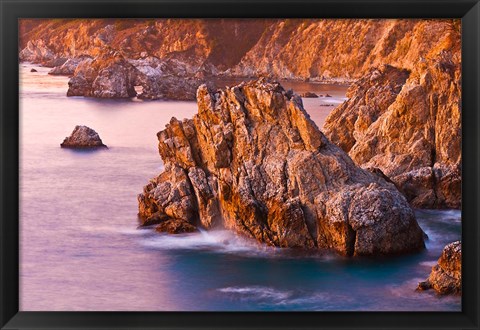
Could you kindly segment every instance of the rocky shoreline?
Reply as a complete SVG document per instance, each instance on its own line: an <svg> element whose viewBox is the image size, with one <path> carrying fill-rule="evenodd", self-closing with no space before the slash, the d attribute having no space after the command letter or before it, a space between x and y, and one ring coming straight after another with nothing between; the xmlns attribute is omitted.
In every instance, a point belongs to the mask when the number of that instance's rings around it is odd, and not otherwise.
<svg viewBox="0 0 480 330"><path fill-rule="evenodd" d="M285 19L269 20L161 20L64 19L55 21L47 20L22 20L20 30L19 59L57 68L51 74L72 74L77 59L84 57L96 58L103 57L105 53L116 53L138 68L143 67L152 74L156 67L154 63L138 64L133 62L162 62L172 69L168 74L178 81L185 77L203 80L210 77L269 77L279 80L283 79L338 84L352 83L363 76L373 67L378 67L385 63L411 71L422 64L422 59L427 58L432 51L450 50L451 45L446 44L446 35L459 33L459 25L457 20L364 20L360 19L338 20ZM162 92L148 98L164 97ZM174 97L177 89L168 97ZM156 84L162 80L154 79Z"/></svg>

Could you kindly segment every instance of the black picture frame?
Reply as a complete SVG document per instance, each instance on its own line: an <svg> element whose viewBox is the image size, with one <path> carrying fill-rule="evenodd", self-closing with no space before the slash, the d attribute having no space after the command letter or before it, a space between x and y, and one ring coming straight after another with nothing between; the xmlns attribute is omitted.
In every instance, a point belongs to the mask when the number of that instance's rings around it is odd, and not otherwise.
<svg viewBox="0 0 480 330"><path fill-rule="evenodd" d="M0 277L0 329L181 329L380 329L479 329L479 225L479 185L480 157L479 138L480 118L479 114L480 6L478 0L302 0L229 0L119 0L111 1L75 0L71 1L49 0L0 0L1 22L0 51L1 55L0 122L1 131L0 146L1 166L0 177L1 242ZM127 18L174 17L191 18L198 17L213 18L217 17L230 18L251 17L266 18L277 17L305 18L462 18L462 179L463 279L462 312L120 312L19 312L19 277L18 266L19 239L18 208L19 204L18 187L19 178L18 55L18 18L95 18L110 17Z"/></svg>

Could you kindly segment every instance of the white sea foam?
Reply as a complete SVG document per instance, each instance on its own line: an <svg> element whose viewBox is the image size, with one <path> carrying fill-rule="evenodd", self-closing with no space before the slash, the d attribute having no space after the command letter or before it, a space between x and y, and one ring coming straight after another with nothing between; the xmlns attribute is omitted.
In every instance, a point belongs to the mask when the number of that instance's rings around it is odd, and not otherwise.
<svg viewBox="0 0 480 330"><path fill-rule="evenodd" d="M271 305L287 307L300 306L305 306L312 310L322 310L335 305L340 301L347 302L352 302L353 299L344 295L338 295L325 292L308 293L302 292L297 292L290 290L284 290L263 286L247 286L237 287L228 287L217 289L217 291L230 297L242 301L248 301L257 303L260 305Z"/></svg>
<svg viewBox="0 0 480 330"><path fill-rule="evenodd" d="M327 98L320 100L324 103L331 104L340 104L347 100L346 98Z"/></svg>
<svg viewBox="0 0 480 330"><path fill-rule="evenodd" d="M269 287L259 286L249 286L245 287L229 287L218 289L218 291L224 293L233 295L238 297L242 300L258 301L263 300L267 300L271 303L283 303L287 299L292 296L293 293L290 291L280 290Z"/></svg>
<svg viewBox="0 0 480 330"><path fill-rule="evenodd" d="M156 249L166 249L170 250L174 249L185 250L206 250L223 253L243 254L264 255L273 255L279 248L270 247L260 244L253 240L242 237L228 230L218 230L206 231L202 230L195 233L173 235L165 234L159 234L154 237L150 237L142 242L142 245Z"/></svg>
<svg viewBox="0 0 480 330"><path fill-rule="evenodd" d="M432 267L436 265L437 264L437 260L433 260L431 261L424 261L419 263L419 265L431 268Z"/></svg>

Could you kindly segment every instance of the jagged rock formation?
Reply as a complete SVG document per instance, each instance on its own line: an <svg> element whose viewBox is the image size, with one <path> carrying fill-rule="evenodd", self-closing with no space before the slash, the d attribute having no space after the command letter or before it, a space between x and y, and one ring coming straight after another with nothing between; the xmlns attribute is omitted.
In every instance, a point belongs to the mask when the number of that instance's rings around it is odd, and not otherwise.
<svg viewBox="0 0 480 330"><path fill-rule="evenodd" d="M442 295L449 294L461 294L462 290L462 249L460 240L446 245L441 256L438 260L438 264L433 267L428 279L424 282L420 282L417 289L421 291L430 289L434 289L437 293Z"/></svg>
<svg viewBox="0 0 480 330"><path fill-rule="evenodd" d="M77 148L81 149L86 148L108 148L103 143L101 139L96 131L86 126L81 125L77 125L70 136L65 138L61 145L62 148Z"/></svg>
<svg viewBox="0 0 480 330"><path fill-rule="evenodd" d="M461 204L461 76L460 41L453 32L443 37L438 48L432 50L428 57L423 59L411 72L390 66L384 66L372 70L352 85L347 95L350 99L333 111L326 120L324 130L327 137L347 152L357 164L370 169L377 168L392 180L414 206L431 208L436 207L460 208Z"/></svg>
<svg viewBox="0 0 480 330"><path fill-rule="evenodd" d="M139 214L148 224L174 221L209 228L221 225L271 245L283 247L319 248L332 249L346 255L370 255L403 253L423 248L423 235L406 200L392 184L356 166L344 151L327 140L304 110L300 98L285 90L277 83L259 80L212 93L203 85L197 90L198 113L194 118L182 121L173 118L164 130L158 133L159 152L165 164L165 170L144 187L144 192L138 196Z"/></svg>

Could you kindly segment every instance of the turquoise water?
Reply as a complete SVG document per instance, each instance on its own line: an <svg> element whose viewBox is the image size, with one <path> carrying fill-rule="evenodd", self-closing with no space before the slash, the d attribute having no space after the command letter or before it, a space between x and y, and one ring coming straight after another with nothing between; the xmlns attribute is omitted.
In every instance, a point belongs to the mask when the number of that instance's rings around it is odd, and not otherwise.
<svg viewBox="0 0 480 330"><path fill-rule="evenodd" d="M349 259L330 254L309 254L267 247L225 231L205 232L175 236L154 233L151 229L137 229L137 196L148 179L160 173L163 166L157 152L156 134L173 115L179 118L190 117L197 111L195 102L156 101L152 102L99 100L65 97L67 78L46 76L48 69L38 68L39 73L30 73L31 64L21 64L20 110L20 309L24 311L42 310L63 311L270 310L282 311L307 310L343 311L348 310L440 310L457 311L461 309L460 297L438 297L430 292L414 292L417 282L425 279L444 245L461 237L461 212L452 210L437 211L417 210L418 221L430 238L425 251L419 254L389 259ZM60 144L78 123L88 125L97 131L109 149L92 152L79 152L60 148ZM345 87L309 84L290 84L297 91L329 92L333 96L332 101L341 102L345 93ZM306 108L320 127L328 111L320 99L304 99Z"/></svg>

